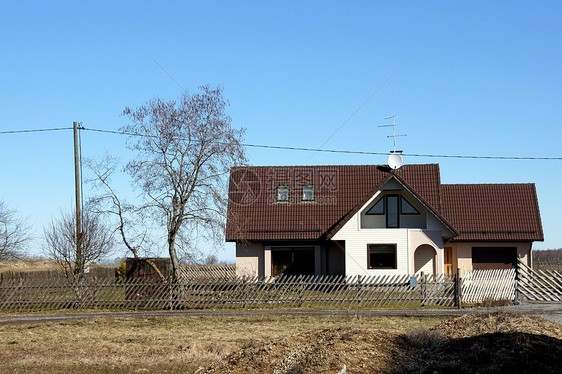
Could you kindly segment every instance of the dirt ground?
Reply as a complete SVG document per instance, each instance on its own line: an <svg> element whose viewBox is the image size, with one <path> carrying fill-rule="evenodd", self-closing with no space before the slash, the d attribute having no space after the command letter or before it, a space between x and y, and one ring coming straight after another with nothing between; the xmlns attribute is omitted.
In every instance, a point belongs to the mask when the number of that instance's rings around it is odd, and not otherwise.
<svg viewBox="0 0 562 374"><path fill-rule="evenodd" d="M204 369L199 370L197 374L210 373L262 373L285 374L312 373L430 373L559 373L562 354L562 325L538 317L507 313L473 314L440 323L432 329L416 328L403 333L397 333L391 330L377 329L333 328L311 331L289 336L266 343L248 347L230 355Z"/></svg>

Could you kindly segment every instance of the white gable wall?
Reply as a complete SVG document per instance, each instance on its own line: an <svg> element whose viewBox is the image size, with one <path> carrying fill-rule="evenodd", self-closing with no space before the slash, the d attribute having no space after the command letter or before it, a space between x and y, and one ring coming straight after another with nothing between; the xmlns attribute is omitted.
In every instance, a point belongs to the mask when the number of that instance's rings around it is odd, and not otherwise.
<svg viewBox="0 0 562 374"><path fill-rule="evenodd" d="M443 236L451 236L452 232L432 213L425 208L413 195L403 188L401 184L395 180L390 180L386 185L364 204L362 208L333 236L332 240L345 240L345 275L376 275L413 274L415 267L415 254L417 249L424 245L428 245L435 249L434 270L439 273L443 273ZM365 215L366 211L385 193L393 193L395 192L404 196L420 213L419 215L400 215L400 228L386 228L386 220L385 215ZM397 269L368 269L368 244L396 244ZM423 255L422 250L417 255Z"/></svg>
<svg viewBox="0 0 562 374"><path fill-rule="evenodd" d="M442 232L442 236L446 237L450 237L455 236L452 231L445 226L436 216L432 214L428 214L427 217L427 227L426 225L427 230L432 231L440 231Z"/></svg>

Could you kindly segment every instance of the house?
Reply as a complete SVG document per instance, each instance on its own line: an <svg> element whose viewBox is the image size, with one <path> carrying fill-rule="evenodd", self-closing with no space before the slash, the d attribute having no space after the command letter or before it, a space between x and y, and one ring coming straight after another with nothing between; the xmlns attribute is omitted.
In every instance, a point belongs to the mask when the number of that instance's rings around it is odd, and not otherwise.
<svg viewBox="0 0 562 374"><path fill-rule="evenodd" d="M412 164L396 170L380 165L240 167L231 169L226 240L236 243L237 275L270 276L285 273L295 274L376 275L415 274L421 272L434 274L464 272L471 269L510 268L520 259L530 265L533 241L543 241L543 234L535 184L441 184L439 164Z"/></svg>

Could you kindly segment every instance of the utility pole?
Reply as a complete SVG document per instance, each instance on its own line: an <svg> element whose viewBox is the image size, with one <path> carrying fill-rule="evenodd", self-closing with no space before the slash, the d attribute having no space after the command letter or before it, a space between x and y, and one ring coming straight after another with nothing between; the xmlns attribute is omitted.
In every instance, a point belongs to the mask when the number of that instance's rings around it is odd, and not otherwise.
<svg viewBox="0 0 562 374"><path fill-rule="evenodd" d="M79 131L78 122L73 122L74 138L74 153L75 175L75 188L76 210L76 260L74 272L80 277L83 275L84 269L82 269L83 258L82 247L82 237L81 206L80 162L79 145Z"/></svg>

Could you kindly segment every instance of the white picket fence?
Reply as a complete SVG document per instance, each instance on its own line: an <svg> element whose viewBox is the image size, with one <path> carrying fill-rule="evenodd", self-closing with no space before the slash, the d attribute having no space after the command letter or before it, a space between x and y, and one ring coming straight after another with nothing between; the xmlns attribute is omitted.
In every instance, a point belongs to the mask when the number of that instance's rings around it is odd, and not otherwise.
<svg viewBox="0 0 562 374"><path fill-rule="evenodd" d="M461 279L461 299L463 303L479 303L489 300L493 301L508 300L514 300L516 295L516 269L492 269L490 270L473 270L467 271Z"/></svg>
<svg viewBox="0 0 562 374"><path fill-rule="evenodd" d="M475 270L467 271L460 280L461 292L461 301L466 304L475 303L480 303L486 301L509 301L513 300L532 301L542 301L551 302L562 301L562 272L554 271L534 270L519 260L517 268L509 269Z"/></svg>

